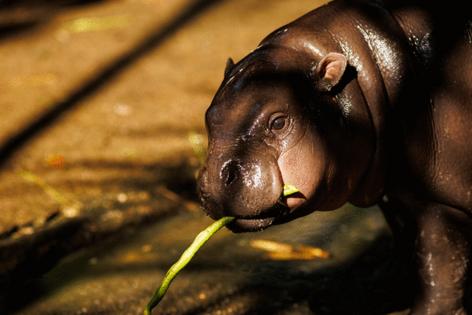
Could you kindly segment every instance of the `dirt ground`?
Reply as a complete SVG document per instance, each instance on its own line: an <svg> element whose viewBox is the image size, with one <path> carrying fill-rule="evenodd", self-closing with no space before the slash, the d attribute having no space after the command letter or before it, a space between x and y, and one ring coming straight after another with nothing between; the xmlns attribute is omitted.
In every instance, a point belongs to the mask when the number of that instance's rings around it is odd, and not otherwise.
<svg viewBox="0 0 472 315"><path fill-rule="evenodd" d="M274 0L269 1L179 0L47 1L0 1L0 204L0 313L31 314L139 314L163 273L198 230L210 222L200 211L194 192L194 177L205 141L203 115L222 77L226 59L230 56L237 60L252 50L269 32L320 5L324 1ZM384 221L375 208L352 216L353 209L346 208L334 213L304 219L295 225L274 228L260 235L233 236L226 230L176 285L162 309L161 314L339 314L385 314L390 302L369 309L369 288L359 296L351 291L363 291L361 275L379 261L374 253L357 262L362 253L390 245ZM247 246L250 239L264 237L325 247L337 255L328 262L270 262ZM336 310L333 289L346 301L344 310ZM389 292L385 287L377 293L385 299ZM313 297L316 292L325 298Z"/></svg>

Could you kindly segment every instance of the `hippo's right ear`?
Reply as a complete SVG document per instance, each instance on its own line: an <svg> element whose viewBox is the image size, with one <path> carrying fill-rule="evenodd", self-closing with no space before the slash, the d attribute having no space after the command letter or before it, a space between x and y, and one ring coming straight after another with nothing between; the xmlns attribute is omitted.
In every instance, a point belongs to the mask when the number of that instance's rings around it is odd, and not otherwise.
<svg viewBox="0 0 472 315"><path fill-rule="evenodd" d="M347 63L347 58L343 54L332 52L330 52L320 60L314 71L313 75L316 81L316 84L319 90L326 92L330 91L334 87L339 83L346 69Z"/></svg>
<svg viewBox="0 0 472 315"><path fill-rule="evenodd" d="M230 56L227 60L225 68L224 75L225 79L227 77L234 66L235 64L232 58Z"/></svg>

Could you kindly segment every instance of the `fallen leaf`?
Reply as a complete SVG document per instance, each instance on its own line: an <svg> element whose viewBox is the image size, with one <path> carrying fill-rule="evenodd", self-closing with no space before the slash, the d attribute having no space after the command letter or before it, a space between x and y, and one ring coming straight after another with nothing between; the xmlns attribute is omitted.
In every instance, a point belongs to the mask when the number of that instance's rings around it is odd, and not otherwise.
<svg viewBox="0 0 472 315"><path fill-rule="evenodd" d="M37 87L50 86L55 84L58 82L58 78L55 74L51 73L35 73L37 74L32 74L24 76L18 77L13 78L8 84L12 87L21 87L28 86Z"/></svg>
<svg viewBox="0 0 472 315"><path fill-rule="evenodd" d="M57 168L61 169L64 168L65 162L65 158L63 155L57 154L50 154L45 158L45 162L47 166L53 168Z"/></svg>
<svg viewBox="0 0 472 315"><path fill-rule="evenodd" d="M88 17L78 18L74 20L67 22L63 28L65 30L70 33L78 33L96 31L100 31L112 29L123 28L129 24L129 18L124 15L115 15L117 16L93 17Z"/></svg>
<svg viewBox="0 0 472 315"><path fill-rule="evenodd" d="M266 240L257 239L259 240L251 240L249 243L251 247L261 250L266 252L268 257L273 260L303 260L326 259L330 257L329 252L319 248L301 244L294 245L286 243L279 242Z"/></svg>

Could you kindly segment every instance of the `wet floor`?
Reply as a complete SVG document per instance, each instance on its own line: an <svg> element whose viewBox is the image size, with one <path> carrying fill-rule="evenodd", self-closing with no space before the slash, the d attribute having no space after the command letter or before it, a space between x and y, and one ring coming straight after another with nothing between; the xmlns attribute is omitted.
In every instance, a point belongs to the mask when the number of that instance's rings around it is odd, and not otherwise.
<svg viewBox="0 0 472 315"><path fill-rule="evenodd" d="M225 229L214 236L176 279L159 307L155 310L155 314L334 314L347 310L347 314L366 314L366 304L377 304L369 286L376 285L372 275L381 270L383 262L388 256L389 239L383 217L377 209L357 209L346 207L331 213L317 213L281 226L276 226L259 233L234 234ZM14 314L139 314L166 271L197 233L210 223L210 219L198 213L184 212L178 215L146 228L130 230L113 240L73 255L29 287L24 293L33 297ZM296 260L275 260L267 256L266 252L250 246L253 239L268 240L296 245L302 244L322 248L330 253L330 259ZM376 240L380 247L374 250L377 256L369 254ZM342 292L341 287L348 291L362 289L366 292ZM342 301L346 294L352 294L348 301ZM364 300L351 301L353 297ZM341 306L345 310L335 310Z"/></svg>

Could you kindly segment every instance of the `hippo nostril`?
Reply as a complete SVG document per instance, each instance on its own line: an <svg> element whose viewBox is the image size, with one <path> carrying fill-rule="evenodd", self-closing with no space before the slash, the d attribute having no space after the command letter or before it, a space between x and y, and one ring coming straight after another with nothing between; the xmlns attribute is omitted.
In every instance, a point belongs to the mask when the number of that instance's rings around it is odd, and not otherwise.
<svg viewBox="0 0 472 315"><path fill-rule="evenodd" d="M227 175L225 181L225 185L228 186L232 183L237 179L237 173L234 171L229 171Z"/></svg>
<svg viewBox="0 0 472 315"><path fill-rule="evenodd" d="M228 186L232 184L239 176L240 170L240 166L238 162L232 160L226 163L225 164L222 169L221 174L221 178L223 179L225 186Z"/></svg>
<svg viewBox="0 0 472 315"><path fill-rule="evenodd" d="M198 193L201 199L206 199L210 196L209 195L205 190L200 187L198 191Z"/></svg>

